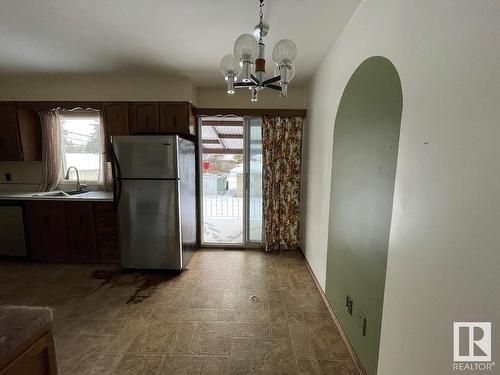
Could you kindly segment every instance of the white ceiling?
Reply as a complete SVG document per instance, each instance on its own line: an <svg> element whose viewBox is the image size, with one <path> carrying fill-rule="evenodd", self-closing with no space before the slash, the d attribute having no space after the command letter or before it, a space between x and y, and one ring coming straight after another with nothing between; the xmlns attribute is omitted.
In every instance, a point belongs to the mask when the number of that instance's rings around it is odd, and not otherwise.
<svg viewBox="0 0 500 375"><path fill-rule="evenodd" d="M197 85L223 84L218 67L220 59L225 53L231 52L234 41L239 34L252 32L258 20L258 0L19 0L0 0L0 74L89 73L133 72L177 75L189 78ZM271 61L272 48L279 39L288 38L296 42L299 53L296 63L296 83L306 83L328 50L358 7L360 0L265 0L265 20L270 26L269 36L265 38L267 60ZM270 63L267 70L272 72Z"/></svg>

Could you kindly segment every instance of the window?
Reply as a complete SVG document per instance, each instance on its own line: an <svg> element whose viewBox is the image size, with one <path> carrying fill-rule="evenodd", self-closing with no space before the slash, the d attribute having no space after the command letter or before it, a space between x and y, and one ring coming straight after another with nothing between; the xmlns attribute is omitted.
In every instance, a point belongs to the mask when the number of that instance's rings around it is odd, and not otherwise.
<svg viewBox="0 0 500 375"><path fill-rule="evenodd" d="M61 116L62 157L63 179L66 174L67 169L72 165L78 169L81 181L92 184L97 183L98 179L102 153L101 146L101 128L100 117L98 113L94 111L62 111ZM76 172L72 168L69 176L71 181L76 181Z"/></svg>

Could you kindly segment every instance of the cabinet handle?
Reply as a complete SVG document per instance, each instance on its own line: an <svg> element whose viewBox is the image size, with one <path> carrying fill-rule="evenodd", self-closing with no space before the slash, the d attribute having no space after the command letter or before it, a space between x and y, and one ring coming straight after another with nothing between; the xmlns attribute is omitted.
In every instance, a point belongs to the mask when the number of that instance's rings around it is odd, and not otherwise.
<svg viewBox="0 0 500 375"><path fill-rule="evenodd" d="M177 118L175 112L174 115L174 128L177 128Z"/></svg>
<svg viewBox="0 0 500 375"><path fill-rule="evenodd" d="M146 129L149 129L149 118L147 115L145 118L145 125Z"/></svg>

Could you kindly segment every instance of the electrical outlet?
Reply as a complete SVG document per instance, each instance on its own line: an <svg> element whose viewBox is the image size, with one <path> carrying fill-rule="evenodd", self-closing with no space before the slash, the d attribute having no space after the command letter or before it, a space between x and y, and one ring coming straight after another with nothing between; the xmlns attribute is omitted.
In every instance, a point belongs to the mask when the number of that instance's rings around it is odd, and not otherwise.
<svg viewBox="0 0 500 375"><path fill-rule="evenodd" d="M362 335L362 336L366 336L366 328L367 322L366 318L362 312L360 311L359 310L357 320L357 324L361 331Z"/></svg>
<svg viewBox="0 0 500 375"><path fill-rule="evenodd" d="M353 313L353 302L352 298L348 295L346 295L346 308L349 314L352 315Z"/></svg>

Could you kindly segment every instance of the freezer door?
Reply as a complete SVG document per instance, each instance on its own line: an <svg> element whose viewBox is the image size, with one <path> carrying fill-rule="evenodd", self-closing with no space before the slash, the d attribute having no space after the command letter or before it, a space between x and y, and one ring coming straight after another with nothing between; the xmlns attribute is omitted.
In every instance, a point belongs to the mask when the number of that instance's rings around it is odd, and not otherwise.
<svg viewBox="0 0 500 375"><path fill-rule="evenodd" d="M122 266L126 268L153 269L171 269L180 270L182 266L182 261L180 237L178 189L178 180L122 180L122 192L118 207Z"/></svg>
<svg viewBox="0 0 500 375"><path fill-rule="evenodd" d="M112 141L113 151L117 161L120 176L113 176L125 179L129 178L138 179L145 179L152 178L156 179L169 178L178 178L177 167L177 136L113 136Z"/></svg>

